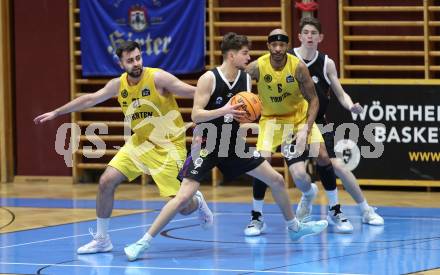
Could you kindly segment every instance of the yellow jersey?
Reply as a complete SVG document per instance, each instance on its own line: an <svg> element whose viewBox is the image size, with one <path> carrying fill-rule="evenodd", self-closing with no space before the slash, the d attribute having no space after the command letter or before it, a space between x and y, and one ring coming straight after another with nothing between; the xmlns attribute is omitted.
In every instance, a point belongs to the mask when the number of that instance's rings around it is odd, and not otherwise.
<svg viewBox="0 0 440 275"><path fill-rule="evenodd" d="M140 144L147 140L156 145L163 145L160 147L166 147L171 142L185 146L185 129L183 120L176 101L173 95L169 93L164 96L159 93L156 89L154 81L154 73L161 69L144 67L141 79L136 85L129 86L127 79L127 73L120 75L120 84L118 96L118 101L124 114L126 122L130 123L131 130L136 134L133 136L132 141L135 145Z"/></svg>
<svg viewBox="0 0 440 275"><path fill-rule="evenodd" d="M295 78L295 72L299 62L301 62L298 58L290 54L287 54L287 60L286 64L282 70L274 70L270 62L270 54L266 54L258 58L259 80L257 83L258 93L262 103L262 119L275 118L292 122L296 122L303 121L307 115L308 104L301 93L298 82Z"/></svg>

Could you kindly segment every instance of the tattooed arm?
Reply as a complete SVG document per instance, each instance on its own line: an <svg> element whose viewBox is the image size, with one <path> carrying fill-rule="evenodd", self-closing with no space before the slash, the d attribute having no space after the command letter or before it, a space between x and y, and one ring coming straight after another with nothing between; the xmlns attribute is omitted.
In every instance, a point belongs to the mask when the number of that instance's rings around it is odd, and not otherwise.
<svg viewBox="0 0 440 275"><path fill-rule="evenodd" d="M310 76L308 69L304 63L300 62L297 67L295 74L295 76L299 84L300 90L303 96L308 102L307 119L307 130L308 134L311 131L313 123L315 122L319 108L319 101L316 93L314 84Z"/></svg>
<svg viewBox="0 0 440 275"><path fill-rule="evenodd" d="M252 62L247 66L245 71L250 75L252 79L256 80L258 83L259 79L259 75L258 60L256 60Z"/></svg>

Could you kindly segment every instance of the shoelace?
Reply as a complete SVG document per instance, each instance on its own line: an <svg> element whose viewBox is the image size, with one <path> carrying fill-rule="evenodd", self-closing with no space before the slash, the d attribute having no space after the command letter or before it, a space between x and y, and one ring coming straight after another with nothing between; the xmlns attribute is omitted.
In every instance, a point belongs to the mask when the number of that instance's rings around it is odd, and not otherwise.
<svg viewBox="0 0 440 275"><path fill-rule="evenodd" d="M312 200L311 196L309 199L307 196L302 196L301 200L300 201L300 207L303 208L304 206L304 204L309 204ZM310 214L308 215L303 217L302 222L308 222L312 220L312 218Z"/></svg>
<svg viewBox="0 0 440 275"><path fill-rule="evenodd" d="M89 229L89 234L92 236L93 240L97 241L101 239L103 240L107 237L98 235L98 233L93 231L93 228L89 228L88 231Z"/></svg>
<svg viewBox="0 0 440 275"><path fill-rule="evenodd" d="M90 235L91 235L94 240L97 238L97 232L94 232L93 228L89 228L88 230Z"/></svg>
<svg viewBox="0 0 440 275"><path fill-rule="evenodd" d="M303 195L300 202L301 206L301 208L305 206L302 205L305 204L305 205L310 204L313 200L313 196L307 197L309 196L305 196ZM307 216L306 218L305 216L303 220L307 219L311 219L311 217Z"/></svg>
<svg viewBox="0 0 440 275"><path fill-rule="evenodd" d="M312 221L312 219L311 215L308 215L306 216L302 219L303 224L304 223L306 223Z"/></svg>
<svg viewBox="0 0 440 275"><path fill-rule="evenodd" d="M89 228L89 233L92 237L95 242L98 243L98 237L99 237L93 230L93 228ZM86 248L92 247L96 244L92 242L94 241L88 243L83 247L88 247Z"/></svg>

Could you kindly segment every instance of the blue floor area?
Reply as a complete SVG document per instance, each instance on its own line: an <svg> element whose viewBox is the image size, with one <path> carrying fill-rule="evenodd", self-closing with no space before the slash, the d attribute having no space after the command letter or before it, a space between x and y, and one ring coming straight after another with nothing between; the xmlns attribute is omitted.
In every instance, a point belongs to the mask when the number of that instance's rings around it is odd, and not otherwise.
<svg viewBox="0 0 440 275"><path fill-rule="evenodd" d="M355 227L354 234L336 234L330 228L320 235L306 238L299 242L293 243L288 238L282 217L276 205L265 205L265 219L268 225L267 233L259 237L246 238L242 232L249 219L250 204L237 203L209 203L216 216L213 230L205 231L199 228L196 216L177 216L153 242L149 251L136 262L128 262L123 251L125 245L135 241L142 236L158 212L135 214L112 218L110 233L114 247L113 252L93 255L76 255L76 248L89 241L91 237L88 233L89 227L95 227L95 221L89 221L10 233L0 234L0 273L31 274L215 274L401 274L440 268L440 211L436 208L413 208L381 207L377 210L385 219L385 227L363 225L356 207L344 206L344 211ZM1 207L23 206L30 207L94 208L94 201L85 200L1 199ZM117 201L114 208L129 209L160 209L164 202L124 201ZM314 205L313 219L325 218L326 207Z"/></svg>

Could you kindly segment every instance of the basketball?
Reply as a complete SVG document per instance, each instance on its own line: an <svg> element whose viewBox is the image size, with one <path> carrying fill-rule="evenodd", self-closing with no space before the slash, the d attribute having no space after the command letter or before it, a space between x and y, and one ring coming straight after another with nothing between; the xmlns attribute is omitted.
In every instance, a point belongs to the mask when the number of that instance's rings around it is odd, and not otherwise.
<svg viewBox="0 0 440 275"><path fill-rule="evenodd" d="M262 107L261 102L258 96L255 94L251 92L240 92L232 97L231 102L232 105L243 103L243 105L237 110L242 110L246 112L246 113L245 117L240 119L236 119L238 122L243 123L248 123L253 122L259 118L261 113L261 109Z"/></svg>

